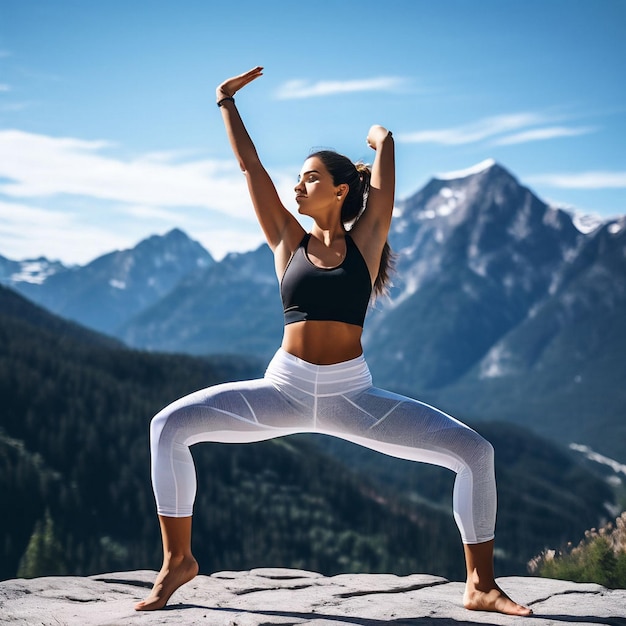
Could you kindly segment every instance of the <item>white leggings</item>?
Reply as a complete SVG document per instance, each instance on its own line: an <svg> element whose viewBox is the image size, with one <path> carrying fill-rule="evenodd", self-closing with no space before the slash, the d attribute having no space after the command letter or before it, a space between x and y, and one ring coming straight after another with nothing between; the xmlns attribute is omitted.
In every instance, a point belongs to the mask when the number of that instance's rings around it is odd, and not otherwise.
<svg viewBox="0 0 626 626"><path fill-rule="evenodd" d="M418 401L373 387L370 373L363 356L338 364L318 366L302 360L280 349L270 363L263 379L221 384L191 394L176 401L159 412L151 421L152 478L158 513L168 517L186 517L192 515L196 489L195 469L189 446L201 442L244 443L255 442L295 433L319 433L333 435L395 457L443 466L456 472L453 499L454 516L464 543L473 544L493 539L496 510L496 492L492 446L472 429L437 409Z"/></svg>

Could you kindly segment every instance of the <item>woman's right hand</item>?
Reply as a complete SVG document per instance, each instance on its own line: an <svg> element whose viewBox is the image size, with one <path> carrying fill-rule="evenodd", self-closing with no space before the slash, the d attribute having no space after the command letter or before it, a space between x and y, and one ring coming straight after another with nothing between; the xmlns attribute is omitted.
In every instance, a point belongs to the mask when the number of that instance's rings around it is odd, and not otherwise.
<svg viewBox="0 0 626 626"><path fill-rule="evenodd" d="M254 80L262 75L263 67L258 66L244 73L226 80L219 85L216 90L216 95L217 101L227 97L233 97L236 92Z"/></svg>

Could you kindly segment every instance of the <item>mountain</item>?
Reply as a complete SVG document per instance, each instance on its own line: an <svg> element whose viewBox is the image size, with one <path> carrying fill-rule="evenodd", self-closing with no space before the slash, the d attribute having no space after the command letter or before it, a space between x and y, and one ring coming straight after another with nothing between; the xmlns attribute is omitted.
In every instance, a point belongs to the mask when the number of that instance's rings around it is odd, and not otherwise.
<svg viewBox="0 0 626 626"><path fill-rule="evenodd" d="M124 348L40 309L9 289L0 288L0 393L4 403L0 418L0 489L12 512L0 517L0 578L16 577L21 556L28 552L31 573L81 575L120 570L155 568L160 561L158 528L150 485L148 429L150 417L166 403L195 389L227 380L258 376L262 364L241 358L202 358L141 352ZM353 571L406 573L425 570L461 580L463 573L462 551L451 513L451 472L404 461L345 444L340 455L332 448L342 442L312 435L300 435L254 444L206 444L193 447L199 484L194 523L194 550L204 573L224 569L283 566L312 569L328 574ZM615 500L607 484L573 461L572 455L520 428L502 424L484 424L484 431L496 448L496 470L499 478L498 573L524 573L526 562L546 546L558 546L607 517L606 504Z"/></svg>
<svg viewBox="0 0 626 626"><path fill-rule="evenodd" d="M398 284L389 307L370 324L365 338L370 364L380 384L423 395L454 414L477 420L505 419L529 426L539 433L565 443L584 443L624 462L626 391L622 382L626 377L626 280L626 218L608 221L582 233L569 212L547 206L498 164L491 165L462 177L433 179L420 192L400 205L392 236L399 252Z"/></svg>
<svg viewBox="0 0 626 626"><path fill-rule="evenodd" d="M470 406L472 418L494 419L498 415L507 420L524 425L553 439L587 446L625 463L626 422L623 417L626 406L626 324L626 217L603 225L589 238L574 257L554 275L549 295L535 305L523 321L499 339L465 376L433 396L432 401L443 403L452 411Z"/></svg>
<svg viewBox="0 0 626 626"><path fill-rule="evenodd" d="M523 186L505 169L494 162L483 169L455 178L434 178L417 194L398 205L400 215L394 222L390 240L398 255L398 270L391 302L369 325L365 339L372 367L384 385L410 389L431 389L445 386L457 380L479 361L498 340L528 317L534 305L547 297L554 277L582 245L584 237L574 226L569 214L549 207Z"/></svg>
<svg viewBox="0 0 626 626"><path fill-rule="evenodd" d="M364 333L364 347L377 385L428 400L464 420L502 420L531 425L536 432L560 442L586 445L622 463L626 462L625 440L626 376L625 290L626 218L599 222L545 203L501 165L490 160L468 170L435 177L414 195L398 203L389 239L397 255L397 271L389 298L377 302L370 310ZM56 285L76 275L76 293L92 293L91 298L74 298L76 318L95 328L105 328L130 345L144 349L201 354L255 355L267 361L280 342L283 320L270 250L265 245L249 253L228 255L223 261L188 271L165 292L117 308L118 299L134 295L118 288L122 278L108 270L98 284L104 288L91 291L88 268L55 273L40 285L17 283L16 287L45 306L50 305L36 293L64 294ZM142 294L154 273L155 263L148 257L141 262L151 269L133 289ZM95 313L107 318L94 325Z"/></svg>
<svg viewBox="0 0 626 626"><path fill-rule="evenodd" d="M11 260L0 255L0 284L14 286L19 289L19 284L26 283L41 284L48 278L54 274L69 269L58 261L51 261L43 257L18 261Z"/></svg>
<svg viewBox="0 0 626 626"><path fill-rule="evenodd" d="M119 327L117 335L131 346L164 351L180 351L198 355L207 354L253 354L268 360L280 344L283 322L282 310L278 295L278 287L271 250L265 245L249 253L227 255L221 262L186 277L166 296L152 306L147 308Z"/></svg>
<svg viewBox="0 0 626 626"><path fill-rule="evenodd" d="M10 289L0 286L0 318L5 326L10 324L13 332L17 334L29 331L33 326L40 332L49 334L55 337L59 344L76 342L85 345L102 348L123 348L124 346L120 341L76 324L52 314L44 308L34 304Z"/></svg>
<svg viewBox="0 0 626 626"><path fill-rule="evenodd" d="M200 245L177 228L162 236L153 236L141 242L133 249L113 252L100 257L83 267L59 268L39 282L17 280L16 274L12 274L11 283L19 292L53 312L102 332L114 334L117 327L133 315L149 306L167 294L185 277L215 263L210 254Z"/></svg>

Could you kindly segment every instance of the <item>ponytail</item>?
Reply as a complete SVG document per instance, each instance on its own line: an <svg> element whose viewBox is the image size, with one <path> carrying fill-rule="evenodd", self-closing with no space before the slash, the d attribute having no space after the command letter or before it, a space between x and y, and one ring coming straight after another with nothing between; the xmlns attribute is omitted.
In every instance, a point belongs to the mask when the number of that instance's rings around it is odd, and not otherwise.
<svg viewBox="0 0 626 626"><path fill-rule="evenodd" d="M355 164L348 158L336 152L328 150L313 152L309 157L317 157L322 161L332 177L335 185L344 183L349 185L349 191L342 206L341 219L344 227L352 229L359 218L366 209L370 189L371 171L369 166L361 162ZM395 256L387 240L384 245L381 257L379 269L373 287L373 299L387 294L390 283L391 275L395 266Z"/></svg>
<svg viewBox="0 0 626 626"><path fill-rule="evenodd" d="M386 240L382 251L379 270L373 286L374 295L374 299L381 296L387 295L388 293L391 282L391 276L395 269L395 258L396 256L387 240Z"/></svg>

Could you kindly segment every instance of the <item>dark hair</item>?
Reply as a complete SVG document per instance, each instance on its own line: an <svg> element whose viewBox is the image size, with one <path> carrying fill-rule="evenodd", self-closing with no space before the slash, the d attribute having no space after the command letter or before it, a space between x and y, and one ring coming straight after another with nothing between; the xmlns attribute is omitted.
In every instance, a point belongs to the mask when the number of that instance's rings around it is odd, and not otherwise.
<svg viewBox="0 0 626 626"><path fill-rule="evenodd" d="M370 185L371 171L368 165L361 162L355 164L349 158L331 150L321 150L311 153L308 158L316 157L321 160L332 177L334 185L348 184L349 190L342 206L341 219L343 225L352 228L366 208ZM390 276L394 268L394 255L387 240L383 248L378 273L373 287L375 297L387 294L390 281Z"/></svg>

